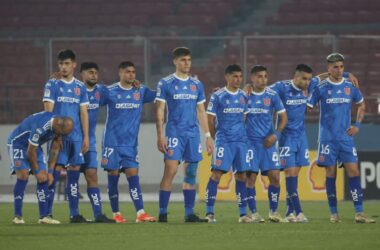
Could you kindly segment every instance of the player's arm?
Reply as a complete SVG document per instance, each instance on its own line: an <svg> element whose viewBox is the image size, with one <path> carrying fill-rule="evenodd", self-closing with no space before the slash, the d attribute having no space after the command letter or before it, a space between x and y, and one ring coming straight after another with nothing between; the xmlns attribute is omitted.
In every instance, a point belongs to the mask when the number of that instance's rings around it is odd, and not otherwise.
<svg viewBox="0 0 380 250"><path fill-rule="evenodd" d="M88 109L88 105L81 105L80 108L80 117L82 130L83 134L83 138L82 153L86 153L88 151L89 147L89 124Z"/></svg>
<svg viewBox="0 0 380 250"><path fill-rule="evenodd" d="M343 75L344 78L348 78L353 84L355 87L359 88L359 81L357 77L353 74L349 72L344 72ZM325 78L328 78L329 74L328 72L323 72L325 73L322 73L316 76L320 79L320 81L327 79Z"/></svg>
<svg viewBox="0 0 380 250"><path fill-rule="evenodd" d="M285 110L283 110L277 113L280 119L280 122L277 127L273 134L270 135L265 138L264 142L264 146L267 148L268 148L275 144L275 142L279 140L281 136L281 134L285 127L288 121L288 119L287 114Z"/></svg>
<svg viewBox="0 0 380 250"><path fill-rule="evenodd" d="M144 98L143 102L146 103L150 103L154 101L156 97L157 92L148 88L146 88L146 91L144 93Z"/></svg>
<svg viewBox="0 0 380 250"><path fill-rule="evenodd" d="M49 80L45 85L44 89L43 102L44 106L44 110L49 112L53 112L56 95L55 91L56 89L54 84L56 83L52 80Z"/></svg>
<svg viewBox="0 0 380 250"><path fill-rule="evenodd" d="M53 182L54 181L53 172L54 170L56 165L59 153L62 147L62 139L61 137L57 137L53 139L51 147L49 152L48 163L48 177L49 187Z"/></svg>
<svg viewBox="0 0 380 250"><path fill-rule="evenodd" d="M363 98L360 93L356 98L356 100L360 99L359 100L356 104L358 105L356 118L356 122L352 125L350 127L347 131L347 133L351 136L355 136L359 131L363 120L365 115L365 103ZM359 92L358 89L357 92Z"/></svg>
<svg viewBox="0 0 380 250"><path fill-rule="evenodd" d="M156 121L157 141L157 147L160 152L165 153L166 153L167 149L167 142L164 135L164 131L163 127L165 119L165 112L166 102L156 99Z"/></svg>
<svg viewBox="0 0 380 250"><path fill-rule="evenodd" d="M215 132L216 134L215 127L215 116L210 114L207 115L208 124L210 132L212 138L215 139Z"/></svg>
<svg viewBox="0 0 380 250"><path fill-rule="evenodd" d="M207 117L203 101L202 103L197 104L197 111L199 122L200 125L205 134L206 140L206 148L209 155L211 155L214 149L213 140L212 140Z"/></svg>
<svg viewBox="0 0 380 250"><path fill-rule="evenodd" d="M29 141L27 152L28 159L33 173L38 173L39 167L37 159L37 151L38 145L33 144L30 142Z"/></svg>
<svg viewBox="0 0 380 250"><path fill-rule="evenodd" d="M44 110L49 112L53 112L54 107L54 103L48 102L49 101L44 101Z"/></svg>

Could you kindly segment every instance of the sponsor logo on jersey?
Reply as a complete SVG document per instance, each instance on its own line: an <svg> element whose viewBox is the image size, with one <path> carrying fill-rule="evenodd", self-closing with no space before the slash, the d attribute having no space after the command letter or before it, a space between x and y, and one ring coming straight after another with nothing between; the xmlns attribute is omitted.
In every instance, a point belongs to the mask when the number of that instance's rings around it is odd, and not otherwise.
<svg viewBox="0 0 380 250"><path fill-rule="evenodd" d="M139 108L140 106L140 104L130 103L117 103L115 106L116 109L130 109Z"/></svg>
<svg viewBox="0 0 380 250"><path fill-rule="evenodd" d="M79 103L79 99L71 97L67 97L61 96L57 98L58 103L59 102L70 103Z"/></svg>
<svg viewBox="0 0 380 250"><path fill-rule="evenodd" d="M305 99L297 99L293 100L287 100L286 103L288 105L299 105L304 104L308 101Z"/></svg>
<svg viewBox="0 0 380 250"><path fill-rule="evenodd" d="M269 110L261 108L249 108L249 113L256 114L261 114L261 113L265 114L269 113Z"/></svg>
<svg viewBox="0 0 380 250"><path fill-rule="evenodd" d="M175 94L174 96L173 94L173 99L178 100L187 100L191 99L196 100L198 96L197 95L189 94Z"/></svg>
<svg viewBox="0 0 380 250"><path fill-rule="evenodd" d="M134 100L139 101L140 99L140 92L135 93L133 94Z"/></svg>
<svg viewBox="0 0 380 250"><path fill-rule="evenodd" d="M350 103L351 101L351 99L347 98L328 98L327 100L326 98L326 103L329 104L333 104L346 103Z"/></svg>
<svg viewBox="0 0 380 250"><path fill-rule="evenodd" d="M99 108L99 104L97 103L92 103L88 105L88 109L90 110L94 109L98 109Z"/></svg>
<svg viewBox="0 0 380 250"><path fill-rule="evenodd" d="M264 97L263 102L265 106L270 106L271 100L270 98L265 98Z"/></svg>
<svg viewBox="0 0 380 250"><path fill-rule="evenodd" d="M348 87L346 87L345 86L344 91L346 95L350 95L351 90L350 92L351 89Z"/></svg>
<svg viewBox="0 0 380 250"><path fill-rule="evenodd" d="M80 96L81 93L80 88L74 88L74 91L77 96Z"/></svg>
<svg viewBox="0 0 380 250"><path fill-rule="evenodd" d="M243 113L244 111L244 109L242 108L225 108L224 110L223 108L223 113Z"/></svg>

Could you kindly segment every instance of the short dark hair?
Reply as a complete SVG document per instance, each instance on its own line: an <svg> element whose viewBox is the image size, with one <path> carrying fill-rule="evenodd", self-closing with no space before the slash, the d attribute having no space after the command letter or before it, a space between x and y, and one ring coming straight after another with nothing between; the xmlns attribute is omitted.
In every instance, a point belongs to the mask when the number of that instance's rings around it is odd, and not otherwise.
<svg viewBox="0 0 380 250"><path fill-rule="evenodd" d="M91 69L95 68L93 69L99 70L99 69L98 65L94 62L83 62L80 67L80 72Z"/></svg>
<svg viewBox="0 0 380 250"><path fill-rule="evenodd" d="M312 73L312 68L309 66L305 64L298 64L296 67L296 72L299 72Z"/></svg>
<svg viewBox="0 0 380 250"><path fill-rule="evenodd" d="M124 61L120 63L118 67L120 69L124 69L128 67L133 67L135 68L134 62L133 64L131 61Z"/></svg>
<svg viewBox="0 0 380 250"><path fill-rule="evenodd" d="M333 63L341 61L343 62L344 60L344 56L342 54L338 53L331 53L333 54L329 54L326 58L326 61L329 63Z"/></svg>
<svg viewBox="0 0 380 250"><path fill-rule="evenodd" d="M74 52L72 50L66 49L64 50L62 50L58 53L57 58L58 60L62 61L68 59L72 59L70 60L74 61L76 60L76 56Z"/></svg>
<svg viewBox="0 0 380 250"><path fill-rule="evenodd" d="M234 64L230 64L232 65L228 65L225 70L225 74L232 74L234 72L242 72L242 67L241 69L240 65Z"/></svg>
<svg viewBox="0 0 380 250"><path fill-rule="evenodd" d="M267 71L267 68L265 66L261 65L257 65L253 66L251 70L251 74L255 74L262 71Z"/></svg>
<svg viewBox="0 0 380 250"><path fill-rule="evenodd" d="M175 59L182 56L186 56L191 55L191 52L189 48L185 47L178 47L176 48L172 51L173 60L174 59Z"/></svg>

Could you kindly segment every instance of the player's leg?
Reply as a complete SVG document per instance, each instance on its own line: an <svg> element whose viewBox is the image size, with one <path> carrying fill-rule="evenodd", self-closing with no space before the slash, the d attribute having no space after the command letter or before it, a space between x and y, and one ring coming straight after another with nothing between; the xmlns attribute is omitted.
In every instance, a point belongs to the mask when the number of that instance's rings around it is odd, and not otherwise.
<svg viewBox="0 0 380 250"><path fill-rule="evenodd" d="M360 172L358 164L357 152L353 142L348 141L346 142L341 142L341 149L338 157L340 162L344 163L343 165L349 179L349 187L351 196L353 201L355 212L355 222L360 223L373 223L376 221L365 214L364 215L363 206L363 194L361 186L360 176Z"/></svg>
<svg viewBox="0 0 380 250"><path fill-rule="evenodd" d="M14 170L17 178L13 191L14 199L14 216L13 223L16 224L24 224L25 222L23 219L23 215L22 211L23 205L23 200L26 187L28 181L29 171L28 169L22 169L18 170Z"/></svg>
<svg viewBox="0 0 380 250"><path fill-rule="evenodd" d="M174 137L168 136L168 147L167 152L164 156L164 165L165 163L164 171L162 179L160 183L159 200L159 217L158 222L167 222L168 205L171 193L173 180L177 172L179 164L182 160L185 146L186 142L183 138L179 137Z"/></svg>
<svg viewBox="0 0 380 250"><path fill-rule="evenodd" d="M202 160L202 149L199 135L198 137L189 138L186 144L184 154L184 159L185 161L183 165L183 172L184 178L182 186L183 190L184 199L185 215L185 222L208 222L208 220L201 218L195 214L194 210L196 195L196 180L197 176L198 162Z"/></svg>
<svg viewBox="0 0 380 250"><path fill-rule="evenodd" d="M68 157L67 178L66 192L67 192L70 214L70 223L86 223L91 222L84 218L79 212L79 187L80 167L84 162L83 155L81 151L82 145L82 141L68 141L69 145L70 144Z"/></svg>

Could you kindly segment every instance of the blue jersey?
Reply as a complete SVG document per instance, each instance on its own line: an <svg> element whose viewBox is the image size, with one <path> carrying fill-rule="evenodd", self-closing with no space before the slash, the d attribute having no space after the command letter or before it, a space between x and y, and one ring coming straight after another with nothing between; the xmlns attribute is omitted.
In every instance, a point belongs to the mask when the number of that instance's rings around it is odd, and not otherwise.
<svg viewBox="0 0 380 250"><path fill-rule="evenodd" d="M83 141L83 136L80 118L80 106L87 105L89 104L88 97L87 98L86 88L83 83L78 80L74 78L71 82L67 82L63 80L51 79L46 83L44 93L43 102L50 102L54 104L53 113L60 116L67 116L73 119L74 123L74 130L66 137L72 141Z"/></svg>
<svg viewBox="0 0 380 250"><path fill-rule="evenodd" d="M103 146L108 147L127 146L136 147L138 144L138 136L143 105L145 103L153 102L157 93L151 90L143 85L139 88L131 88L127 89L122 87L120 83L115 83L114 85L108 86L104 96L104 103L107 107L107 116L106 125L103 136Z"/></svg>
<svg viewBox="0 0 380 250"><path fill-rule="evenodd" d="M298 137L304 133L305 133L305 118L306 114L308 91L304 91L299 88L294 84L292 80L288 80L284 81L280 81L270 86L271 89L275 91L279 95L284 106L286 110L288 118L288 122L282 133L285 136Z"/></svg>
<svg viewBox="0 0 380 250"><path fill-rule="evenodd" d="M10 145L14 145L18 146L27 147L29 143L35 146L40 146L45 143L52 139L54 135L52 127L52 124L54 116L52 112L40 112L29 116L22 121L13 131L9 137L7 144Z"/></svg>
<svg viewBox="0 0 380 250"><path fill-rule="evenodd" d="M227 90L227 88L223 88L212 94L207 109L207 113L216 117L216 137L218 141L223 142L247 142L244 117L244 116L248 111L247 103L248 99L247 95L240 89L234 93Z"/></svg>
<svg viewBox="0 0 380 250"><path fill-rule="evenodd" d="M262 140L274 132L273 123L273 113L274 111L278 113L285 112L285 109L279 96L277 93L269 88L266 88L263 92L259 93L253 92L248 98L248 112L246 120L247 135L249 140Z"/></svg>
<svg viewBox="0 0 380 250"><path fill-rule="evenodd" d="M96 150L96 126L99 112L99 108L104 102L104 94L106 87L102 85L96 84L93 89L88 89L87 87L87 94L89 101L88 109L89 123L89 133L90 151L92 151Z"/></svg>
<svg viewBox="0 0 380 250"><path fill-rule="evenodd" d="M347 134L347 130L351 124L351 111L352 103L360 103L364 101L360 90L353 86L351 82L343 78L341 82L337 83L334 83L327 79L323 81L318 85L310 96L307 105L312 108L319 102L320 113L319 132L319 141L345 141L352 140L352 137Z"/></svg>
<svg viewBox="0 0 380 250"><path fill-rule="evenodd" d="M182 135L194 137L199 135L199 129L197 117L197 105L205 102L204 86L200 81L192 77L189 77L185 79L178 78L175 74L172 74L160 80L157 87L157 95L156 100L166 103L168 110L168 118L166 128L166 136L175 136Z"/></svg>

